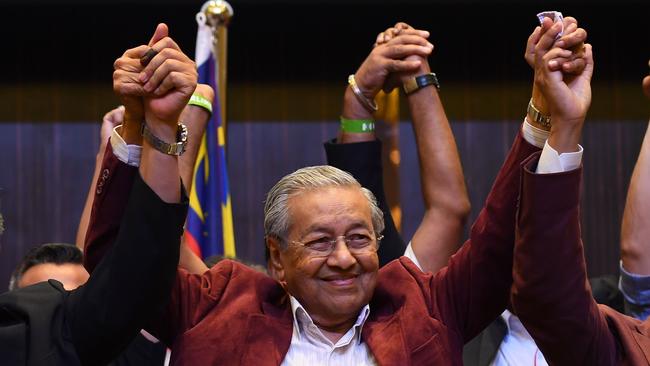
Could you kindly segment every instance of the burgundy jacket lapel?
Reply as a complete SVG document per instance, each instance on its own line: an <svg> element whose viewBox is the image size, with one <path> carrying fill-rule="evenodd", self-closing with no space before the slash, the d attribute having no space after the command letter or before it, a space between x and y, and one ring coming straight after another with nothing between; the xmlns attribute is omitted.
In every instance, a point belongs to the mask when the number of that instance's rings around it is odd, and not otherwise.
<svg viewBox="0 0 650 366"><path fill-rule="evenodd" d="M277 306L264 301L263 306L264 314L251 314L248 316L247 327L246 344L240 364L243 365L254 365L265 366L280 365L289 349L293 332L293 321L290 306Z"/></svg>
<svg viewBox="0 0 650 366"><path fill-rule="evenodd" d="M362 334L362 338L366 342L379 365L404 365L409 364L409 358L399 315L397 314L388 320L379 322L369 320L364 326Z"/></svg>

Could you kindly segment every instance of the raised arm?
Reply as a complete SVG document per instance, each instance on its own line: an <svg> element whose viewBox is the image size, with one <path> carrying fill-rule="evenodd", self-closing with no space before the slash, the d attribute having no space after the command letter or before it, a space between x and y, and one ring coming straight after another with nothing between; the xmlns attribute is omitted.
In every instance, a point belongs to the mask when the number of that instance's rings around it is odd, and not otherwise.
<svg viewBox="0 0 650 366"><path fill-rule="evenodd" d="M88 283L69 296L66 317L76 352L82 364L102 364L111 360L151 318L161 311L170 292L178 262L180 238L187 211L187 201L182 192L177 156L167 154L145 141L139 171L131 190L129 201L115 245L111 248L93 273ZM150 84L144 84L139 91L143 97L144 114L147 125L151 132L161 140L170 142L177 140L177 123L182 110L196 86L196 72L193 62L185 58L179 50L164 38L152 46L168 50L165 55L173 55L179 62L169 68L158 67L156 57L152 62L152 73L149 77ZM166 33L166 25L159 25L156 33ZM144 55L147 47L139 50L140 57ZM135 75L140 71L134 63Z"/></svg>
<svg viewBox="0 0 650 366"><path fill-rule="evenodd" d="M623 217L621 232L621 251L622 269L620 286L625 296L625 309L627 314L643 320L650 314L650 258L650 228L648 224L650 220L650 125L649 123L641 148L640 153L633 172L628 191ZM643 88L646 95L650 98L650 76L646 76L643 81Z"/></svg>
<svg viewBox="0 0 650 366"><path fill-rule="evenodd" d="M411 241L412 248L422 269L434 273L446 265L450 256L455 253L461 242L463 229L470 211L470 205L457 146L440 98L437 86L430 83L407 94L418 151L421 185L425 208L424 216ZM430 75L431 71L427 58L419 55L412 55L405 59L421 61L417 70L403 72L397 75L402 86L412 82L418 77ZM384 33L384 40L390 39L394 35L410 30L410 26L399 22L395 27ZM377 39L380 44L383 40Z"/></svg>
<svg viewBox="0 0 650 366"><path fill-rule="evenodd" d="M341 130L336 144L326 142L325 147L329 164L349 172L365 187L372 191L376 197L385 219L384 237L379 250L380 264L383 265L403 255L406 247L394 224L385 196L383 182L383 173L381 157L381 142L376 139L374 128L365 130L361 127L373 123L373 111L367 103L362 102L362 98L372 101L385 84L392 73L416 70L420 65L420 61L405 61L401 59L411 54L428 55L431 51L426 38L429 32L414 31L389 43L374 48L355 74L355 82L363 96L355 95L352 85L346 88L344 96Z"/></svg>
<svg viewBox="0 0 650 366"><path fill-rule="evenodd" d="M97 183L100 173L105 151L114 127L120 124L124 116L124 106L120 106L105 114L103 118L100 130L100 145L95 160L95 167L88 193L80 219L76 237L76 244L83 252L87 229L90 218L94 196Z"/></svg>
<svg viewBox="0 0 650 366"><path fill-rule="evenodd" d="M590 45L584 45L584 68L576 75L565 74L558 66L571 55L571 51L563 48L561 41L554 41L562 26L547 19L542 24L540 41L534 46L535 84L546 101L552 124L549 138L539 161L532 160L525 166L520 210L517 219L517 237L513 272L514 278L511 300L515 312L520 318L550 364L571 365L610 365L616 362L616 345L604 317L593 299L587 282L586 269L580 233L579 199L580 183L580 157L574 152L581 152L579 142L583 125L591 100L590 84L593 71L593 59Z"/></svg>

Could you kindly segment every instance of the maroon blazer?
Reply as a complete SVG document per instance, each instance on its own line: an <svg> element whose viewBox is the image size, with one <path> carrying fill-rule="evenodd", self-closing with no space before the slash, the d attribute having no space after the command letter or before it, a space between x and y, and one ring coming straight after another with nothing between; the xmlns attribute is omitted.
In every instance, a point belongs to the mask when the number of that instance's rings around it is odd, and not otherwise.
<svg viewBox="0 0 650 366"><path fill-rule="evenodd" d="M518 134L511 150L498 175L484 207L471 230L470 238L450 260L448 266L434 275L421 273L406 257L395 261L379 269L378 284L370 304L370 315L362 330L362 337L381 365L420 365L425 364L462 365L462 345L476 335L503 311L507 304L511 285L516 210L520 187L521 162L539 149L529 144ZM231 261L224 261L201 275L192 275L179 269L167 313L148 329L172 347L172 363L192 365L233 364L256 365L280 365L289 347L292 334L292 317L287 294L273 279ZM114 181L102 190L112 198L103 198L102 207L94 206L88 237L97 239L86 244L90 265L97 260L92 254L101 252L98 248L111 245L110 237L97 231L96 220L103 220L103 225L119 225L121 197L113 197L109 188L118 183ZM564 201L562 195L547 198L554 201ZM525 213L529 208L522 204L519 209ZM547 179L548 185L553 186L556 181Z"/></svg>
<svg viewBox="0 0 650 366"><path fill-rule="evenodd" d="M579 206L581 169L563 173L543 175L534 175L535 161L525 163L521 204L529 209L522 210L518 217L514 267L514 282L512 294L512 305L541 350L549 364L560 365L650 365L650 323L640 321L624 315L606 306L595 304L587 278L586 267L581 238ZM563 196L563 201L549 199L556 196Z"/></svg>

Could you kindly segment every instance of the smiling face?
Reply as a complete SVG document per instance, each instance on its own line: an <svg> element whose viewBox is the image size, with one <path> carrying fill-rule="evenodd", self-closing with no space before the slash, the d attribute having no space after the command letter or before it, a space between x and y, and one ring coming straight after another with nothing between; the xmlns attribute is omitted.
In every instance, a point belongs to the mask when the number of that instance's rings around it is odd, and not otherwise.
<svg viewBox="0 0 650 366"><path fill-rule="evenodd" d="M285 249L277 249L280 245L277 240L270 240L272 259L279 280L286 283L287 291L303 305L316 324L325 328L335 328L350 321L354 322L361 308L370 301L375 288L378 268L378 258L375 250L364 254L352 255L342 239L338 240L332 253L326 257L314 257L301 245L294 242L306 243L326 239L334 239L341 236L351 237L357 234L375 237L372 224L370 203L358 187L332 186L304 191L288 198L289 224L286 240L291 244Z"/></svg>

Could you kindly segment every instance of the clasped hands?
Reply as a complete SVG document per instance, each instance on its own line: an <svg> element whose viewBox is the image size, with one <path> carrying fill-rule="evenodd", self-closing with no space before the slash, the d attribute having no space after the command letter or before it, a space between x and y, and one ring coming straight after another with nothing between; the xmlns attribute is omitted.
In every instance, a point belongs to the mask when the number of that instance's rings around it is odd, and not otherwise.
<svg viewBox="0 0 650 366"><path fill-rule="evenodd" d="M125 108L123 133L129 136L139 136L140 123L145 120L152 131L162 139L169 141L175 141L177 124L182 111L189 100L197 85L198 74L195 63L185 55L176 43L168 35L168 27L161 22L157 27L148 44L129 49L119 58L114 62L113 85L114 91L120 98ZM144 67L140 60L143 56L153 49L155 54Z"/></svg>

